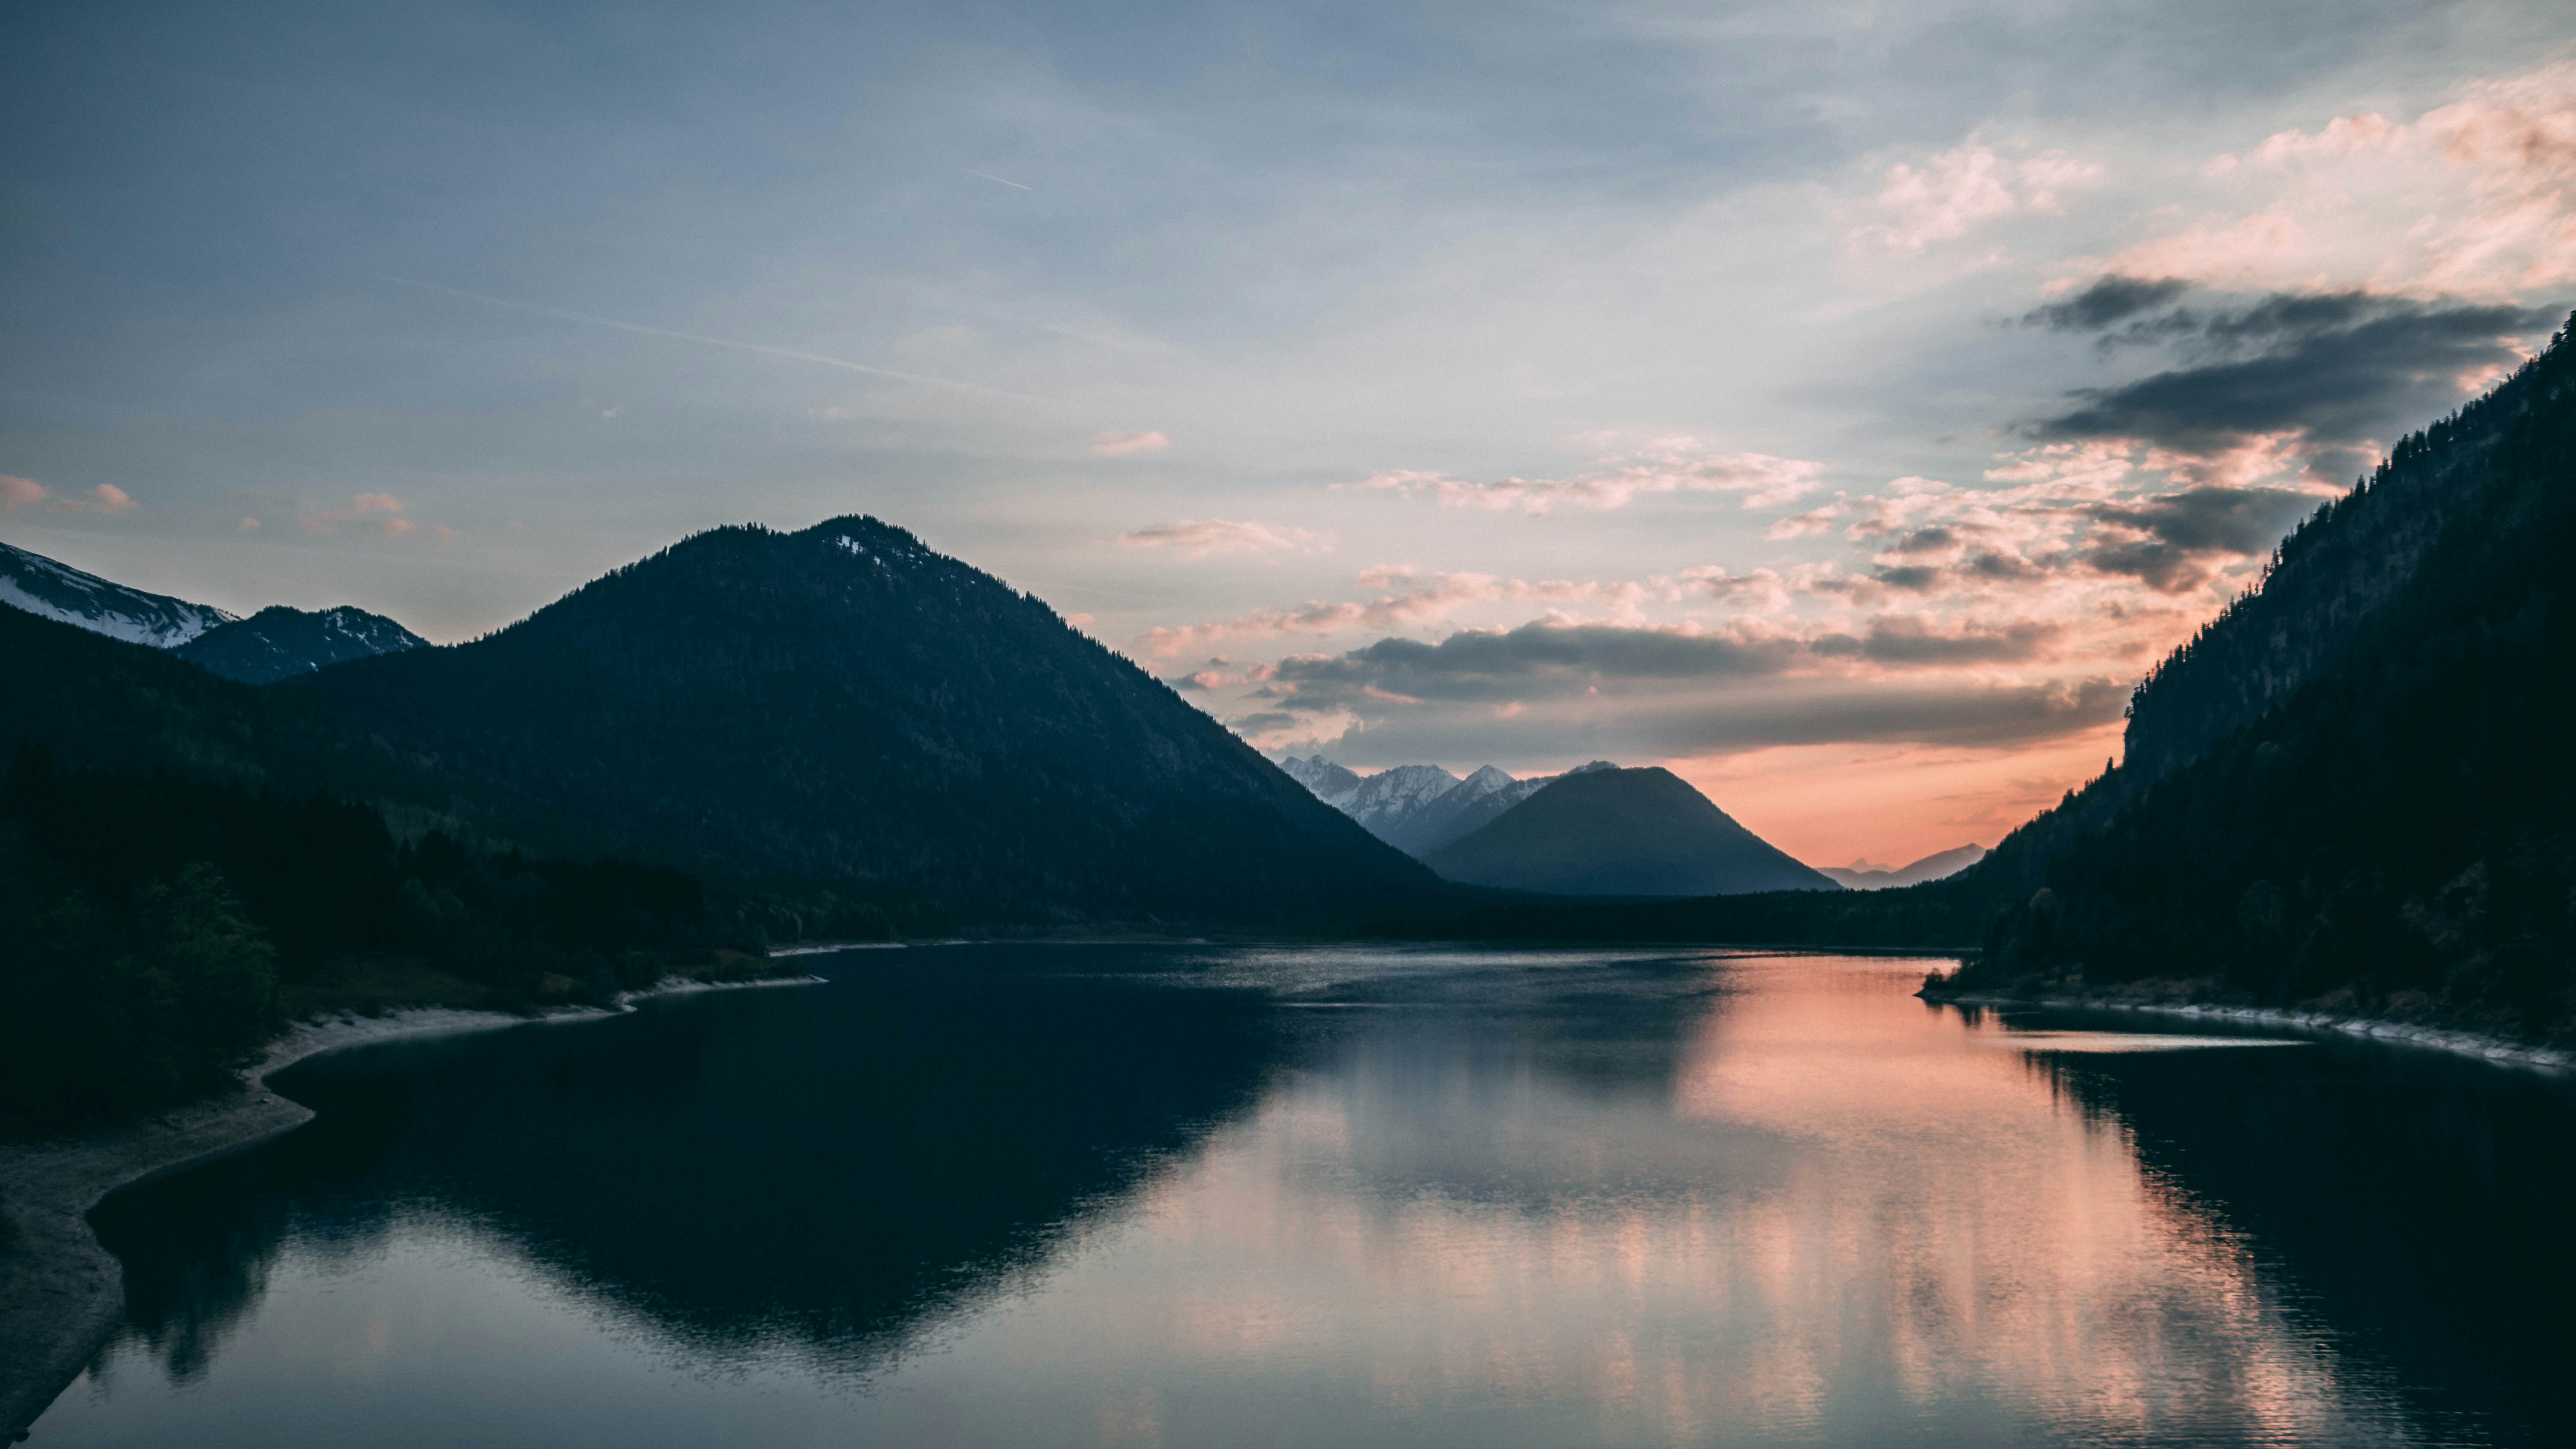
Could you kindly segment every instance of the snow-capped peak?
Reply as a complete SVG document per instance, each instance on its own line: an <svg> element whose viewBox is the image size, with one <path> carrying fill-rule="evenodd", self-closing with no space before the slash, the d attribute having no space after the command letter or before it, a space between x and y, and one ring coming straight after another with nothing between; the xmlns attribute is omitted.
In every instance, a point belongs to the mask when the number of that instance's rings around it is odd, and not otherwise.
<svg viewBox="0 0 2576 1449"><path fill-rule="evenodd" d="M1339 808L1361 787L1362 777L1318 754L1304 761L1290 755L1281 761L1283 771L1326 803Z"/></svg>
<svg viewBox="0 0 2576 1449"><path fill-rule="evenodd" d="M123 586L5 543L0 543L0 603L117 639L167 649L183 644L215 627L236 621L236 616L219 609Z"/></svg>
<svg viewBox="0 0 2576 1449"><path fill-rule="evenodd" d="M1434 765L1398 766L1366 778L1343 809L1364 824L1370 824L1373 819L1408 814L1440 798L1461 784L1457 777Z"/></svg>

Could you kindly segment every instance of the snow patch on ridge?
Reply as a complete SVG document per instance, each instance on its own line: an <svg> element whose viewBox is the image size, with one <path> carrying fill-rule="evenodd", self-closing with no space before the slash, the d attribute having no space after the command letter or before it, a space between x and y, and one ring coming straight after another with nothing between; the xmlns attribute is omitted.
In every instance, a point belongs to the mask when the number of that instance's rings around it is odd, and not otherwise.
<svg viewBox="0 0 2576 1449"><path fill-rule="evenodd" d="M25 550L0 542L0 603L122 641L167 649L184 644L215 627L236 621L237 616L222 610L119 585Z"/></svg>

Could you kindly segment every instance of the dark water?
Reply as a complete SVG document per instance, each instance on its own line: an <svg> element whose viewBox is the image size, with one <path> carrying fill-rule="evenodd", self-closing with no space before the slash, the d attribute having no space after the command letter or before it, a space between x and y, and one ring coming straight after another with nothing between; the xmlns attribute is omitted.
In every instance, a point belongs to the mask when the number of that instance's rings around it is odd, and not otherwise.
<svg viewBox="0 0 2576 1449"><path fill-rule="evenodd" d="M828 985L666 998L620 1019L370 1047L312 1061L275 1080L323 1116L273 1147L108 1205L99 1224L128 1270L130 1330L35 1426L37 1445L1545 1445L2576 1444L2569 1366L2576 1099L2560 1084L2424 1053L2058 1017L1995 1019L1911 1000L1923 963L1694 953L1052 948L886 950L827 959Z"/></svg>

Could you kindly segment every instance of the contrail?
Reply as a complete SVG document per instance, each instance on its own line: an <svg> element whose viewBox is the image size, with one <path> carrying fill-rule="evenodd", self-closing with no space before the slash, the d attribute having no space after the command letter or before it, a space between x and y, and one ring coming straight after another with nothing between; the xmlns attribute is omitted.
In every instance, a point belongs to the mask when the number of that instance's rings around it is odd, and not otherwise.
<svg viewBox="0 0 2576 1449"><path fill-rule="evenodd" d="M824 365L856 373L945 387L1036 403L1049 403L1053 400L970 382L871 366L829 356L780 347L630 323L546 305L533 304L385 274L376 274L379 280L422 291L466 299L544 317L616 329L641 335L680 340Z"/></svg>
<svg viewBox="0 0 2576 1449"><path fill-rule="evenodd" d="M1027 191L1034 191L1033 187L977 170L967 169L967 174L1008 186Z"/></svg>

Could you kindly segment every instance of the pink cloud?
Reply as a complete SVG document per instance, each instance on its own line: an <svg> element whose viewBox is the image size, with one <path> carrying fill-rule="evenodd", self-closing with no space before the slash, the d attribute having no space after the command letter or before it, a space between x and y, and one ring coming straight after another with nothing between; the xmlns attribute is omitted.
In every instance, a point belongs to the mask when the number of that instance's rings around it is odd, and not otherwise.
<svg viewBox="0 0 2576 1449"><path fill-rule="evenodd" d="M1888 219L1854 228L1848 239L1861 246L1904 254L1919 254L1934 243L1956 239L1987 222L2018 213L2056 214L2064 210L2064 193L2099 183L2105 168L2054 150L2023 157L2008 156L1973 140L1927 159L1919 166L1899 162L1886 171L1874 207Z"/></svg>
<svg viewBox="0 0 2576 1449"><path fill-rule="evenodd" d="M2219 155L2206 169L2213 182L2249 192L2252 210L2204 212L2175 233L2146 240L2109 259L2104 269L2135 276L2172 276L2224 286L2308 287L2362 285L2385 291L2503 298L2576 280L2576 62L2561 62L2529 72L2470 84L2451 102L2405 122L2372 111L2333 117L2315 128L2278 131L2242 155Z"/></svg>
<svg viewBox="0 0 2576 1449"><path fill-rule="evenodd" d="M1832 532L1836 520L1843 516L1839 504L1828 504L1821 507L1777 520L1767 531L1766 538L1770 541L1784 541Z"/></svg>
<svg viewBox="0 0 2576 1449"><path fill-rule="evenodd" d="M95 485L86 498L59 497L43 484L24 478L0 476L0 512L11 512L23 507L46 506L57 512L80 513L94 510L107 515L132 511L140 506L123 489L111 484Z"/></svg>
<svg viewBox="0 0 2576 1449"><path fill-rule="evenodd" d="M1089 449L1096 455L1120 457L1160 452L1170 447L1170 439L1160 431L1102 431L1094 437Z"/></svg>
<svg viewBox="0 0 2576 1449"><path fill-rule="evenodd" d="M341 524L359 524L371 527L389 538L403 538L417 533L421 524L401 515L407 507L403 501L385 493L362 493L353 496L348 507L298 516L306 531L319 535L332 534ZM451 539L456 536L453 530L438 525L438 536Z"/></svg>

